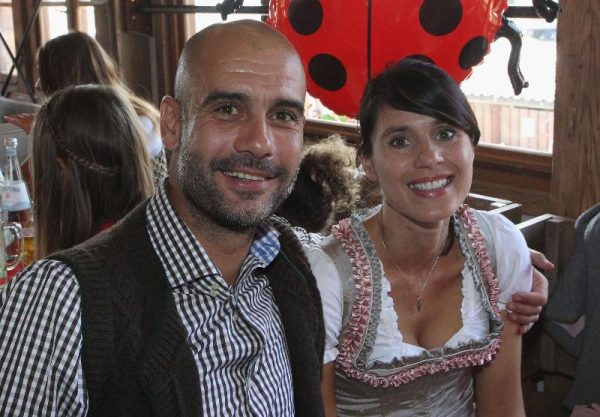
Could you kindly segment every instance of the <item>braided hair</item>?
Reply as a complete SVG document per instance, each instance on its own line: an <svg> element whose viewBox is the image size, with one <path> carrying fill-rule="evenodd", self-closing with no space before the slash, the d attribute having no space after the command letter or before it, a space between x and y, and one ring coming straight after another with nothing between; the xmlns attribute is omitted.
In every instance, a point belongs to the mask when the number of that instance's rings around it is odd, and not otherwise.
<svg viewBox="0 0 600 417"><path fill-rule="evenodd" d="M77 244L94 235L104 223L117 221L153 192L152 167L144 141L138 119L129 101L114 87L96 85L84 85L67 88L54 93L39 111L34 125L32 158L34 213L36 226L36 251L39 258Z"/></svg>

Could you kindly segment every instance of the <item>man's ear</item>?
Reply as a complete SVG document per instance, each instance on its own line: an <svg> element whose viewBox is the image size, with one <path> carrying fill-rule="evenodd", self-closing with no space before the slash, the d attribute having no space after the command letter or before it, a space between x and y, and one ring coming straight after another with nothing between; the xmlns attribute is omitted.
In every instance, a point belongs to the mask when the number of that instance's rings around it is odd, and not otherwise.
<svg viewBox="0 0 600 417"><path fill-rule="evenodd" d="M174 98L166 95L162 100L160 106L160 125L161 135L165 149L174 150L178 148L180 139L181 123L180 117L181 113L181 107L179 102Z"/></svg>

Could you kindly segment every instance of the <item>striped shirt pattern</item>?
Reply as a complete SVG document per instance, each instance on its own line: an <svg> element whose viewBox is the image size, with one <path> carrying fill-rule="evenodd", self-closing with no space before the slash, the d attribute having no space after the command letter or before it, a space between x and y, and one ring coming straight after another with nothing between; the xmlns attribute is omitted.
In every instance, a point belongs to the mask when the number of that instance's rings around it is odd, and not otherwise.
<svg viewBox="0 0 600 417"><path fill-rule="evenodd" d="M279 251L277 232L269 227L259 229L235 286L229 286L209 259L205 251L170 205L163 186L147 206L148 229L152 244L164 268L197 365L200 378L204 416L294 416L291 373L283 329L268 280L259 272L272 261ZM35 415L84 417L87 412L87 398L81 365L81 326L79 286L71 270L60 262L43 260L36 263L13 280L0 294L0 416L30 416Z"/></svg>

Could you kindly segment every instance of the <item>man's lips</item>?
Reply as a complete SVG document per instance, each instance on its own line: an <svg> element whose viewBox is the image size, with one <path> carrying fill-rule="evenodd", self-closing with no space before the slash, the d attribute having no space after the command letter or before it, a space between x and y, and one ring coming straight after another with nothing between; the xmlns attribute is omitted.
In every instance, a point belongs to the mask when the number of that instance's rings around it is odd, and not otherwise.
<svg viewBox="0 0 600 417"><path fill-rule="evenodd" d="M269 179L269 177L265 175L261 175L253 174L237 171L223 171L223 174L229 177L236 178L244 180L257 181L263 181Z"/></svg>

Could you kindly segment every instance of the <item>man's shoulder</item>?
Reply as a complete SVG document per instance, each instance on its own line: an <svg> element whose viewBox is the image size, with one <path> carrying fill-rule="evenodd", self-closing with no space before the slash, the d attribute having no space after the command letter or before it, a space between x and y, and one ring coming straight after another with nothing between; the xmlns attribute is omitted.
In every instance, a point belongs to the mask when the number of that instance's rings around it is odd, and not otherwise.
<svg viewBox="0 0 600 417"><path fill-rule="evenodd" d="M48 259L42 259L32 264L15 276L1 293L2 298L0 305L3 305L5 301L12 298L27 297L27 294L45 294L49 297L53 297L60 293L74 292L78 291L78 284L73 270L66 264L60 260Z"/></svg>

